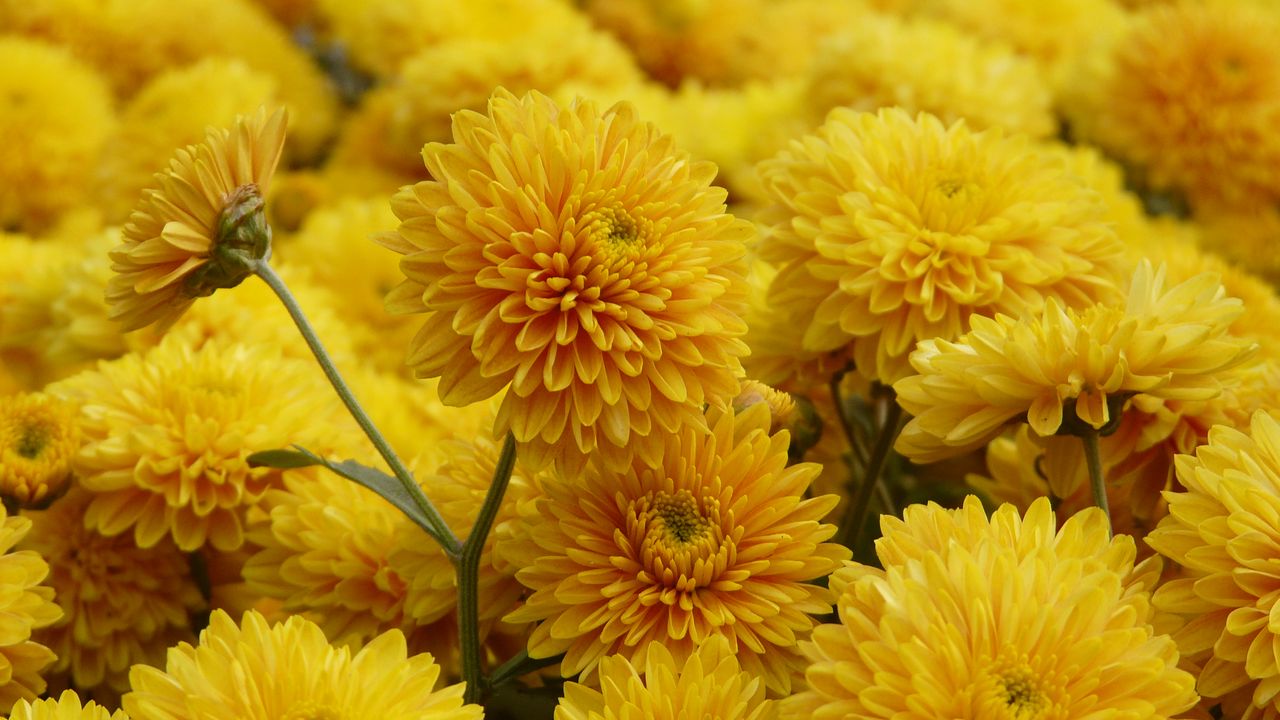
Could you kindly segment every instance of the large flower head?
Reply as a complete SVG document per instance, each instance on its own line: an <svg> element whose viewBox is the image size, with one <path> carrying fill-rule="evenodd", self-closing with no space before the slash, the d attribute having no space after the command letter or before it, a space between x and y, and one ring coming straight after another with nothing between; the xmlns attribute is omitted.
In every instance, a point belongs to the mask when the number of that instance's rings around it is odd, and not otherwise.
<svg viewBox="0 0 1280 720"><path fill-rule="evenodd" d="M1169 514L1148 538L1148 544L1180 566L1183 573L1160 588L1154 597L1157 608L1181 619L1173 636L1199 676L1198 691L1208 699L1224 698L1228 717L1280 718L1279 633L1269 620L1277 611L1277 590L1280 580L1274 561L1280 549L1280 423L1273 416L1259 411L1247 432L1220 426L1209 432L1209 443L1177 459L1177 474L1186 491L1168 494Z"/></svg>
<svg viewBox="0 0 1280 720"><path fill-rule="evenodd" d="M1170 400L1208 400L1221 394L1226 371L1247 359L1257 346L1249 340L1228 334L1229 325L1243 310L1240 300L1227 297L1217 277L1205 273L1166 290L1163 266L1158 272L1144 261L1134 273L1126 306L1098 305L1077 312L1051 301L1042 315L1019 320L1005 315L973 319L974 329L956 341L926 340L910 357L918 373L894 385L903 408L916 416L904 429L897 449L916 460L937 460L981 446L1000 433L1005 423L1023 417L1041 438L1087 426L1099 431L1118 421L1125 403L1136 394Z"/></svg>
<svg viewBox="0 0 1280 720"><path fill-rule="evenodd" d="M885 517L876 550L885 569L853 564L832 575L840 622L819 626L802 648L810 663L806 673L809 689L783 702L783 717L831 720L838 718L990 718L1032 720L1056 718L1123 717L1156 720L1178 716L1197 702L1191 675L1177 668L1178 650L1170 636L1154 633L1149 590L1160 570L1149 562L1135 567L1135 543L1125 535L1110 539L1105 514L1092 508L1069 519L1059 531L1048 498L1036 501L1024 517L1007 504L988 518L978 499L970 496L960 511L917 505L907 509L902 520Z"/></svg>
<svg viewBox="0 0 1280 720"><path fill-rule="evenodd" d="M595 467L581 477L547 480L543 497L526 510L531 542L525 542L517 578L532 591L524 606L506 618L514 622L539 621L527 645L533 658L565 654L560 670L565 677L580 673L591 683L602 656L620 654L637 663L654 643L665 645L681 664L694 654L695 648L718 634L727 637L745 669L765 677L767 685L786 693L797 661L794 644L813 625L811 616L830 610L825 590L810 582L833 571L849 551L828 541L836 529L819 521L838 500L835 496L803 497L820 468L811 462L787 467L788 433L769 434L770 412L764 403L749 407L740 415L712 411L709 430L692 425L666 437L658 469L639 462L620 472Z"/></svg>
<svg viewBox="0 0 1280 720"><path fill-rule="evenodd" d="M269 252L269 231L262 222L262 198L278 163L284 142L286 116L282 110L268 115L264 108L254 115L238 118L233 129L210 128L204 142L179 150L166 170L155 175L155 186L144 191L140 202L123 228L123 243L111 252L115 274L105 291L112 315L130 330L154 323L168 327L198 298L238 283L249 273L242 258L261 259Z"/></svg>
<svg viewBox="0 0 1280 720"><path fill-rule="evenodd" d="M20 505L35 504L46 501L63 490L71 479L71 460L79 449L80 435L73 407L56 398L40 393L0 396L0 497Z"/></svg>
<svg viewBox="0 0 1280 720"><path fill-rule="evenodd" d="M46 683L40 672L56 658L49 648L31 639L33 631L49 626L61 617L62 612L53 599L54 589L41 584L48 576L49 566L38 553L28 550L13 551L14 546L20 542L32 527L30 519L8 515L0 504L0 571L5 579L4 592L0 596L0 712L6 712L18 699L33 700L45 690Z"/></svg>
<svg viewBox="0 0 1280 720"><path fill-rule="evenodd" d="M821 128L758 167L774 202L760 218L769 226L761 246L761 256L781 267L770 288L770 300L805 325L804 348L823 352L852 344L858 369L866 377L890 383L910 373L907 358L917 341L938 337L951 340L969 328L970 318L1004 312L1016 315L1038 311L1047 298L1058 297L1069 305L1083 304L1111 294L1123 249L1104 219L1106 209L1098 195L1065 168L1060 157L1041 153L1021 139L1006 137L997 129L974 134L962 122L947 127L930 114L913 118L901 110L883 110L875 114L836 109Z"/></svg>
<svg viewBox="0 0 1280 720"><path fill-rule="evenodd" d="M525 457L540 465L552 457L566 470L580 469L589 453L622 468L636 455L656 465L665 435L702 422L702 405L734 395L739 356L744 354L745 247L752 228L724 212L725 191L709 186L716 169L709 163L694 162L624 103L600 113L589 101L561 107L537 92L519 98L501 90L491 99L487 116L464 110L454 116L453 144L429 143L422 152L432 179L404 189L392 201L401 223L398 231L382 236L382 243L405 256L400 265L407 278L386 300L392 312L424 313L427 317L407 357L421 377L441 377L440 392L446 404L466 404L492 396L509 385L497 419L497 432L513 431Z"/></svg>
<svg viewBox="0 0 1280 720"><path fill-rule="evenodd" d="M318 626L297 615L272 626L257 612L246 613L238 626L224 611L216 610L196 647L185 642L170 650L165 670L139 665L131 673L132 692L123 698L123 708L133 720L228 720L290 718L385 718L389 720L478 720L484 716L480 705L464 705L462 684L436 690L440 669L430 654L408 656L404 636L398 631L385 632L357 653L331 646Z"/></svg>
<svg viewBox="0 0 1280 720"><path fill-rule="evenodd" d="M85 524L104 534L115 535L131 529L139 547L149 548L171 535L181 549L191 552L208 542L220 550L235 550L243 541L244 513L281 480L281 470L248 465L250 453L301 443L324 453L330 427L342 417L325 418L332 406L311 366L287 359L263 347L248 347L211 341L196 351L172 338L144 354L131 354L55 385L49 392L78 403L85 442L74 463L81 484L95 495L85 514Z"/></svg>
<svg viewBox="0 0 1280 720"><path fill-rule="evenodd" d="M649 645L647 653L635 663L623 656L609 656L600 661L600 691L579 683L567 683L555 713L555 720L619 720L642 717L657 720L677 720L683 718L714 718L718 720L766 720L776 717L776 705L765 697L765 687L759 678L742 670L727 640L717 636L700 645L686 662L678 662L667 648L657 643Z"/></svg>

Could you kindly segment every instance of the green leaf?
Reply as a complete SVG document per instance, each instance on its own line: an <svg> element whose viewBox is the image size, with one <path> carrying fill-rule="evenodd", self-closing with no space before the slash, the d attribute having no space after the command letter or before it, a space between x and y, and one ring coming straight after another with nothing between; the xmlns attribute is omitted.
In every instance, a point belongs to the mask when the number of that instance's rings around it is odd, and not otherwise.
<svg viewBox="0 0 1280 720"><path fill-rule="evenodd" d="M279 469L293 469L323 464L310 453L284 449L274 449L251 454L247 459L251 467L267 467Z"/></svg>

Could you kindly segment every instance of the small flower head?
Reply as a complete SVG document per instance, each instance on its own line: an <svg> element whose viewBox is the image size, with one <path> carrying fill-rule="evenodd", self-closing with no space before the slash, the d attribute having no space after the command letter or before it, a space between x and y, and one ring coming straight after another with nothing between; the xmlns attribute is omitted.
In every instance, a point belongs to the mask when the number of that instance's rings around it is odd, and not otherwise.
<svg viewBox="0 0 1280 720"><path fill-rule="evenodd" d="M73 407L57 398L40 393L0 396L0 496L19 505L36 505L55 497L67 486L72 477L71 460L79 449L80 435Z"/></svg>
<svg viewBox="0 0 1280 720"><path fill-rule="evenodd" d="M111 316L132 330L157 322L163 328L172 324L195 299L238 284L252 272L252 264L269 255L270 231L266 224L263 198L284 146L286 115L282 109L268 116L264 108L254 115L238 118L234 129L210 129L204 142L179 150L166 170L156 175L156 186L147 190L123 229L123 243L110 252L116 274L108 285L106 294Z"/></svg>

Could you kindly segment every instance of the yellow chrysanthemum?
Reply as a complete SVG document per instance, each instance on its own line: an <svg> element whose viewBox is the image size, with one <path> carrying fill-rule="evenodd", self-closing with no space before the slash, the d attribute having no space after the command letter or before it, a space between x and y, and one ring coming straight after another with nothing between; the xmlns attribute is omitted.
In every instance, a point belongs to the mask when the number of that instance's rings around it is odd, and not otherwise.
<svg viewBox="0 0 1280 720"><path fill-rule="evenodd" d="M1004 505L989 519L976 497L968 497L962 510L950 511L936 505L908 507L902 520L885 516L877 551L885 570L853 564L832 575L831 586L838 594L839 624L821 625L801 647L810 662L806 675L810 689L782 702L783 717L829 720L836 718L1001 718L1027 720L1115 716L1157 720L1178 716L1196 703L1193 677L1178 668L1178 649L1170 637L1153 632L1150 590L1160 572L1157 564L1136 565L1133 539L1123 535L1110 539L1105 514L1093 508L1072 517L1058 531L1048 498L1034 502L1024 519L1013 506Z"/></svg>
<svg viewBox="0 0 1280 720"><path fill-rule="evenodd" d="M812 117L820 122L830 109L841 106L863 111L896 106L910 113L929 112L948 124L964 118L975 131L995 127L1040 138L1055 133L1057 124L1052 114L1050 89L1034 62L1020 56L1003 44L983 41L946 24L924 19L906 19L885 15L871 14L823 42L809 71L806 97Z"/></svg>
<svg viewBox="0 0 1280 720"><path fill-rule="evenodd" d="M231 127L239 115L250 115L261 106L277 104L276 80L271 75L254 70L240 60L222 57L204 59L193 65L169 70L151 79L130 101L122 112L119 128L112 140L112 151L104 156L99 179L105 194L98 201L105 209L110 222L123 222L137 203L139 194L150 185L157 170L166 166L175 149L198 143L206 137L206 127Z"/></svg>
<svg viewBox="0 0 1280 720"><path fill-rule="evenodd" d="M780 268L770 287L769 301L806 326L803 344L808 351L832 351L852 344L857 367L864 376L889 384L910 373L907 357L918 341L933 338L953 339L969 328L970 317L1038 312L1047 298L1060 298L1071 307L1111 296L1123 249L1103 217L1106 210L1098 196L1064 168L1061 159L1040 153L1019 138L1007 138L996 129L974 134L962 122L947 127L926 113L914 119L899 109L870 114L836 109L821 128L759 167L774 203L759 218L766 228L760 255Z"/></svg>
<svg viewBox="0 0 1280 720"><path fill-rule="evenodd" d="M41 393L0 396L0 496L7 502L22 505L36 505L56 497L71 480L71 461L80 447L81 436L76 420L74 408L58 399Z"/></svg>
<svg viewBox="0 0 1280 720"><path fill-rule="evenodd" d="M128 716L121 710L112 712L92 701L82 705L81 701L75 691L66 690L56 699L51 698L32 702L24 700L17 703L9 716L9 720L129 720Z"/></svg>
<svg viewBox="0 0 1280 720"><path fill-rule="evenodd" d="M131 330L157 322L162 328L172 324L196 299L239 282L248 273L243 267L223 268L222 253L235 251L261 259L270 249L260 245L263 233L269 242L269 229L260 228L246 241L240 237L240 227L254 223L250 215L260 212L261 195L265 193L283 148L286 117L282 110L268 116L264 108L251 117L239 116L232 130L210 128L204 142L179 150L167 169L154 177L156 186L147 190L123 229L123 243L110 253L116 273L105 290L112 317ZM225 277L233 268L237 272L230 278Z"/></svg>
<svg viewBox="0 0 1280 720"><path fill-rule="evenodd" d="M551 657L565 652L560 668L565 677L583 673L584 682L594 683L600 659L616 653L637 664L652 644L663 644L682 665L700 644L717 635L725 636L746 670L764 677L770 688L786 693L798 661L794 644L813 624L811 616L831 609L825 590L810 582L831 572L849 554L846 548L827 541L836 529L819 521L837 501L836 496L804 497L820 466L808 462L787 467L789 433L769 434L770 415L765 405L755 405L739 416L712 411L709 431L690 425L667 435L656 470L640 463L620 472L594 467L581 477L546 479L543 497L526 510L531 542L525 543L517 578L532 591L524 606L506 618L513 622L538 621L527 646L531 657Z"/></svg>
<svg viewBox="0 0 1280 720"><path fill-rule="evenodd" d="M138 546L150 548L170 534L182 550L193 551L208 542L220 550L233 550L243 543L244 512L280 481L281 471L247 464L249 454L299 443L321 453L328 449L328 436L346 428L331 396L317 381L312 366L283 358L271 349L210 342L193 351L174 338L141 355L131 354L50 387L50 392L80 404L80 425L87 441L74 462L81 484L95 494L85 514L85 525L109 536L132 530Z"/></svg>
<svg viewBox="0 0 1280 720"><path fill-rule="evenodd" d="M1119 40L1101 77L1088 80L1096 86L1096 106L1083 110L1095 116L1079 123L1084 134L1143 172L1143 182L1155 188L1181 190L1194 202L1210 201L1275 203L1280 200L1280 141L1274 130L1280 123L1280 48L1271 40L1280 35L1280 13L1273 4L1251 3L1246 0L1187 0L1175 4L1155 6L1139 14L1130 33Z"/></svg>
<svg viewBox="0 0 1280 720"><path fill-rule="evenodd" d="M709 185L716 169L709 163L693 162L625 103L600 113L589 101L563 108L537 92L518 98L500 90L492 99L487 117L466 110L454 116L455 144L428 143L423 153L433 179L403 190L392 200L401 228L380 241L405 257L400 265L408 278L387 297L390 311L428 315L407 357L420 377L441 377L440 394L448 405L467 404L493 395L509 385L495 425L496 433L514 432L525 458L538 466L551 459L571 473L593 455L616 467L626 466L634 455L656 465L665 434L702 422L702 405L734 394L745 327L739 316L745 308L744 246L753 228L725 213L723 191Z"/></svg>
<svg viewBox="0 0 1280 720"><path fill-rule="evenodd" d="M39 554L28 550L12 551L32 527L28 518L12 516L0 504L0 571L5 579L4 591L0 596L0 712L6 712L19 700L32 700L45 691L46 683L40 672L56 658L46 646L31 640L33 632L50 625L61 617L62 612L54 601L54 589L40 584L48 576L49 566Z"/></svg>
<svg viewBox="0 0 1280 720"><path fill-rule="evenodd" d="M55 590L55 599L62 612L62 620L34 634L34 638L54 651L59 659L45 674L58 675L69 685L83 691L125 692L128 688L128 670L135 663L162 664L167 647L192 638L191 615L207 608L193 577L188 556L167 539L148 549L139 548L129 536L106 537L84 526L83 517L93 497L79 487L44 511L29 514L34 526L21 546L37 553L49 563L51 572L47 583Z"/></svg>
<svg viewBox="0 0 1280 720"><path fill-rule="evenodd" d="M540 23L520 34L518 40L509 38L453 40L435 45L407 59L402 65L393 91L391 137L398 152L407 157L418 156L425 142L448 142L452 113L464 109L483 112L493 90L499 86L517 94L535 90L551 93L562 86L571 85L576 89L623 87L640 81L641 75L629 53L612 37L592 27L586 19L571 15L555 25Z"/></svg>
<svg viewBox="0 0 1280 720"><path fill-rule="evenodd" d="M741 670L729 643L722 637L717 636L700 645L686 661L678 663L670 651L660 644L650 644L645 656L635 663L622 656L604 657L600 664L600 691L578 683L568 682L555 712L555 720L622 720L641 717L656 720L675 720L683 718L714 718L718 720L770 720L776 717L775 703L765 699L765 689L759 678Z"/></svg>
<svg viewBox="0 0 1280 720"><path fill-rule="evenodd" d="M354 655L348 649L331 647L318 626L298 616L272 626L257 612L246 613L239 627L225 612L215 611L196 648L184 643L169 651L166 670L136 665L130 676L133 691L123 698L123 708L133 720L183 720L195 716L207 720L252 720L319 718L412 718L424 720L478 720L483 717L483 707L462 704L463 685L434 689L441 670L429 653L408 657L404 636L396 630L383 634Z"/></svg>
<svg viewBox="0 0 1280 720"><path fill-rule="evenodd" d="M93 69L83 65L63 48L7 35L0 38L0 136L6 137L6 149L0 156L0 229L42 230L54 222L60 214L85 202L98 158L115 123L109 90Z"/></svg>
<svg viewBox="0 0 1280 720"><path fill-rule="evenodd" d="M893 386L904 409L915 416L903 431L896 448L910 458L928 462L978 448L1000 433L1006 423L1024 417L1036 434L1044 438L1082 424L1098 431L1117 420L1128 398L1140 394L1163 400L1209 400L1223 392L1223 372L1245 360L1257 345L1228 333L1229 324L1243 311L1239 300L1227 297L1217 277L1205 273L1166 290L1163 265L1158 272L1145 262L1135 271L1125 306L1097 305L1078 312L1050 301L1043 314L1019 320L1005 315L973 318L973 330L955 341L924 340L910 358L918 374L901 380Z"/></svg>
<svg viewBox="0 0 1280 720"><path fill-rule="evenodd" d="M1254 416L1248 433L1226 427L1211 429L1208 444L1197 449L1196 454L1177 457L1177 474L1187 491L1168 495L1170 513L1147 539L1152 548L1180 565L1183 573L1160 588L1154 596L1156 607L1181 619L1173 636L1199 680L1197 690L1208 699L1225 698L1227 716L1255 720L1280 718L1280 672L1277 668L1277 632L1267 621L1275 610L1280 577L1274 567L1280 535L1280 422L1262 411Z"/></svg>
<svg viewBox="0 0 1280 720"><path fill-rule="evenodd" d="M1280 254L1275 251L1280 245L1280 203L1265 203L1238 208L1218 207L1211 206L1198 209L1195 220L1201 230L1200 241L1203 247L1265 278L1274 285L1280 285Z"/></svg>

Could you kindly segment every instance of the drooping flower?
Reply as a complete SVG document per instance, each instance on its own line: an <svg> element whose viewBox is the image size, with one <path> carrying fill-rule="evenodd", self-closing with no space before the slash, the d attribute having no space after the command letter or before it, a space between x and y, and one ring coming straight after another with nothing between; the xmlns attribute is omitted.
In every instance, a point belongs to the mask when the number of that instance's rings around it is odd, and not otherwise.
<svg viewBox="0 0 1280 720"><path fill-rule="evenodd" d="M725 213L723 191L709 185L716 169L709 163L693 162L624 103L600 113L589 101L564 108L537 92L518 98L500 89L490 101L488 116L466 111L454 115L454 144L428 143L423 154L432 179L402 190L392 201L402 225L380 241L405 256L400 265L408 278L387 297L391 311L427 315L407 358L420 377L440 377L440 394L447 404L464 405L492 396L509 385L496 421L497 434L513 431L525 459L539 466L552 459L568 473L583 467L589 454L619 468L636 456L656 465L665 435L702 422L702 405L734 394L745 326L739 317L745 308L744 243L752 235L750 226Z"/></svg>
<svg viewBox="0 0 1280 720"><path fill-rule="evenodd" d="M123 229L123 243L111 252L115 274L105 292L112 316L131 330L157 322L162 328L172 324L198 298L241 282L249 273L246 263L269 254L270 234L262 219L262 201L284 145L286 116L282 109L268 116L264 108L251 116L238 118L233 129L211 128L202 143L178 150L166 170L155 175L155 186L144 191L142 198Z"/></svg>
<svg viewBox="0 0 1280 720"><path fill-rule="evenodd" d="M1186 491L1167 494L1169 513L1147 540L1158 553L1180 564L1181 574L1163 585L1153 597L1157 608L1179 619L1173 636L1198 678L1197 690L1207 699L1223 699L1228 717L1273 718L1280 716L1280 653L1276 653L1278 632L1267 621L1275 611L1280 576L1275 567L1280 538L1280 422L1266 412L1258 412L1246 432L1223 426L1210 430L1208 444L1177 458L1177 475Z"/></svg>
<svg viewBox="0 0 1280 720"><path fill-rule="evenodd" d="M319 385L314 366L286 359L262 346L250 347L211 341L193 351L174 337L144 354L133 353L50 387L50 393L78 403L85 442L73 463L82 485L95 495L84 515L86 525L108 536L131 530L138 546L150 549L170 534L183 551L193 551L208 542L221 551L234 550L243 542L244 513L281 480L281 470L249 466L247 459L254 452L301 444L323 454L331 444L331 433L342 432L343 415L326 415L334 406L332 395Z"/></svg>
<svg viewBox="0 0 1280 720"><path fill-rule="evenodd" d="M40 672L56 658L46 646L31 640L33 632L54 623L62 614L54 599L54 589L42 584L49 572L48 564L37 553L27 550L12 550L32 528L30 519L10 515L0 504L0 571L5 579L4 591L0 596L0 712L6 712L19 700L32 700L45 691L46 683Z"/></svg>
<svg viewBox="0 0 1280 720"><path fill-rule="evenodd" d="M51 698L30 702L24 700L17 702L9 716L9 720L129 720L127 714L119 710L112 712L92 701L83 704L75 691L66 690L56 699Z"/></svg>
<svg viewBox="0 0 1280 720"><path fill-rule="evenodd" d="M408 656L404 635L394 630L380 635L357 653L331 646L318 626L297 615L272 626L257 612L246 613L238 626L224 611L216 610L196 647L185 642L170 650L165 670L142 665L133 668L130 678L133 691L123 697L123 708L133 720L181 720L195 716L207 720L233 720L279 718L412 718L424 720L478 720L484 716L481 706L462 704L463 684L436 689L440 669L430 654Z"/></svg>
<svg viewBox="0 0 1280 720"><path fill-rule="evenodd" d="M714 636L698 647L687 661L678 663L670 650L658 643L649 644L646 654L635 662L618 655L604 657L600 663L600 690L574 682L566 683L563 695L555 711L555 720L620 720L643 717L658 720L675 720L683 718L714 718L718 720L769 720L776 717L776 703L765 699L765 688L760 678L742 670L727 640L721 636Z"/></svg>
<svg viewBox="0 0 1280 720"><path fill-rule="evenodd" d="M1193 677L1178 668L1178 649L1170 637L1153 631L1150 589L1159 575L1158 563L1135 564L1134 540L1122 535L1110 539L1105 514L1091 508L1069 519L1059 531L1047 498L1036 501L1024 517L1007 504L988 517L976 497L969 496L962 510L948 511L936 505L908 507L902 520L885 516L877 551L884 570L854 563L831 576L841 622L819 626L801 647L810 663L805 675L809 689L782 702L782 717L830 720L837 718L1071 718L1114 716L1154 720L1178 716L1196 703Z"/></svg>
<svg viewBox="0 0 1280 720"><path fill-rule="evenodd" d="M71 481L71 460L79 449L80 433L75 418L74 408L58 399L41 393L0 396L0 496L19 505L33 505L56 497Z"/></svg>
<svg viewBox="0 0 1280 720"><path fill-rule="evenodd" d="M831 495L805 499L806 490L821 468L809 462L787 467L788 433L769 434L770 416L766 405L754 405L740 415L712 410L709 431L693 424L665 437L661 466L652 469L640 461L620 472L595 466L580 477L546 479L543 496L524 511L530 539L521 546L517 579L532 591L524 605L506 618L513 622L538 621L527 647L532 658L566 654L559 667L565 677L583 673L583 682L593 683L601 658L617 653L637 665L653 643L664 645L681 665L693 655L696 647L715 636L725 635L745 670L762 676L771 688L786 693L796 666L795 642L814 624L811 616L830 610L825 589L809 583L836 568L849 550L829 541L836 529L819 521L838 500Z"/></svg>
<svg viewBox="0 0 1280 720"><path fill-rule="evenodd" d="M1037 152L1027 141L1003 136L998 128L974 134L961 122L948 127L926 113L914 119L899 109L872 114L836 109L823 126L758 168L774 202L759 218L767 227L761 246L761 257L780 266L768 292L770 301L805 326L804 349L827 352L852 345L860 374L889 384L911 373L906 358L918 341L932 338L953 339L968 329L971 317L1038 312L1050 297L1073 307L1112 296L1124 249L1104 219L1106 209L1098 196L1064 168L1061 158Z"/></svg>
<svg viewBox="0 0 1280 720"><path fill-rule="evenodd" d="M918 374L899 381L894 387L903 408L915 416L904 429L896 447L910 458L930 462L977 448L1000 433L1005 424L1024 417L1038 436L1048 437L1080 424L1100 431L1119 418L1126 401L1139 394L1166 400L1208 400L1223 392L1224 371L1246 360L1257 347L1251 341L1228 334L1229 325L1242 311L1240 300L1227 297L1217 277L1205 273L1166 290L1163 267L1157 271L1144 261L1134 273L1125 307L1099 304L1077 312L1051 299L1043 314L1019 320L1005 315L973 318L973 330L955 341L924 340L910 358Z"/></svg>
<svg viewBox="0 0 1280 720"><path fill-rule="evenodd" d="M65 684L83 691L125 692L128 688L128 670L135 663L161 664L168 646L194 638L190 615L207 608L191 571L189 558L167 538L150 548L139 548L130 535L104 536L84 526L84 514L93 496L77 487L46 510L28 514L34 526L21 546L38 554L50 564L49 584L63 615L57 623L36 632L34 637L55 652L59 658L45 673L59 676Z"/></svg>

